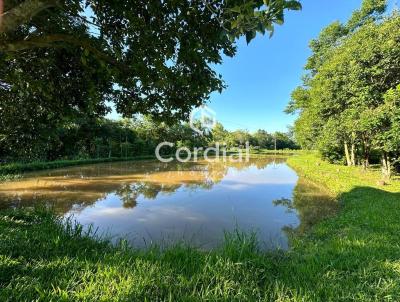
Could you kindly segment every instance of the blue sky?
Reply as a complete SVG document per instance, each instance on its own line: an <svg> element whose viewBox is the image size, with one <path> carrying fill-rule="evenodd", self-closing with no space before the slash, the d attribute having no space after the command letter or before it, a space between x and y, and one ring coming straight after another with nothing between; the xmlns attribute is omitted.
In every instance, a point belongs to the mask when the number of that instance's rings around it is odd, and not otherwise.
<svg viewBox="0 0 400 302"><path fill-rule="evenodd" d="M311 39L317 37L322 28L336 20L346 21L351 13L361 5L361 0L302 0L303 10L298 12L291 12L287 13L284 25L276 27L276 32L272 38L259 36L247 46L243 38L239 41L237 57L231 58L226 58L223 64L215 69L222 74L228 88L221 94L213 94L209 105L217 114L217 119L229 130L244 128L250 131L255 131L259 129L264 129L270 132L277 131L286 131L288 125L293 124L295 117L283 112L290 98L291 91L301 83L301 77L304 72L303 68L310 53L308 46Z"/></svg>
<svg viewBox="0 0 400 302"><path fill-rule="evenodd" d="M287 13L284 26L277 26L274 36L270 39L266 36L259 36L248 45L242 38L238 43L238 52L234 58L224 58L223 64L216 67L216 71L222 74L225 81L228 86L221 94L216 93L211 96L209 106L216 112L218 121L222 123L228 130L246 129L252 132L258 129L264 129L270 132L279 131L286 131L288 125L292 125L295 117L283 112L290 98L291 91L301 83L301 77L304 72L303 68L310 53L308 46L310 39L317 37L322 28L337 20L346 21L354 10L361 6L361 0L302 0L303 7L302 11Z"/></svg>

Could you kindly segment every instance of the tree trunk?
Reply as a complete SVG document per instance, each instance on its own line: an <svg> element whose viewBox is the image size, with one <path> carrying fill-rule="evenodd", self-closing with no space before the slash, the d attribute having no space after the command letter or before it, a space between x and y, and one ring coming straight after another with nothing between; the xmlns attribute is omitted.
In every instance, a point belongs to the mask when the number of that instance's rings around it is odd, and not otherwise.
<svg viewBox="0 0 400 302"><path fill-rule="evenodd" d="M363 144L364 145L363 147L364 151L363 166L365 170L369 167L370 148L370 147L369 143L367 139L364 139Z"/></svg>
<svg viewBox="0 0 400 302"><path fill-rule="evenodd" d="M356 139L356 133L354 132L352 132L351 137L351 164L352 166L356 166L356 147L355 143Z"/></svg>
<svg viewBox="0 0 400 302"><path fill-rule="evenodd" d="M367 170L368 169L370 164L369 161L369 155L364 155L363 166L364 170Z"/></svg>
<svg viewBox="0 0 400 302"><path fill-rule="evenodd" d="M346 162L348 166L351 166L351 161L349 151L348 144L346 140L344 143L345 154L346 158Z"/></svg>
<svg viewBox="0 0 400 302"><path fill-rule="evenodd" d="M392 168L391 170L391 165L388 153L387 152L383 152L382 155L382 173L384 178L386 179L390 179L391 178Z"/></svg>
<svg viewBox="0 0 400 302"><path fill-rule="evenodd" d="M356 162L355 149L355 145L353 142L351 145L351 166L356 166Z"/></svg>

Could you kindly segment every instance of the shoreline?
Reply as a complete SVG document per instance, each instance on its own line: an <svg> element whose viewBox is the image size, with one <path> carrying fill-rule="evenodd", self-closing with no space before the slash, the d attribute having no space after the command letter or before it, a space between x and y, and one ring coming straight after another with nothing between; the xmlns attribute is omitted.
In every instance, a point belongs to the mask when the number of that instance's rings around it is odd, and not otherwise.
<svg viewBox="0 0 400 302"><path fill-rule="evenodd" d="M400 211L400 181L394 180L388 186L380 187L376 184L377 171L364 172L356 168L338 166L321 161L316 154L303 154L289 158L288 164L304 177L327 187L341 203L341 208L337 215L325 219L303 235L293 239L292 248L286 252L262 252L257 250L254 235L239 233L229 235L221 248L206 253L184 246L177 246L161 252L157 247L144 252L130 248L123 241L115 248L107 242L83 232L82 227L71 223L65 227L55 215L42 210L15 210L0 213L0 281L3 286L0 290L0 298L12 297L20 301L37 299L94 300L182 300L269 301L273 300L288 301L383 301L389 297L394 301L400 300L400 241L399 237L400 225L398 218Z"/></svg>
<svg viewBox="0 0 400 302"><path fill-rule="evenodd" d="M19 173L39 171L56 169L60 168L84 165L93 164L107 163L118 162L130 161L153 160L157 159L155 155L143 155L141 156L129 157L125 158L115 157L110 158L88 159L65 160L47 161L40 162L42 161L27 163L19 163L17 162L8 164L0 165L0 176L12 178L13 175L18 175ZM276 152L273 150L262 150L258 151L251 151L249 156L255 158L258 156L269 156L273 155L280 156L298 154L305 151L293 150L279 150ZM234 151L231 151L226 153L230 155L238 154ZM172 154L168 154L164 156L169 156Z"/></svg>

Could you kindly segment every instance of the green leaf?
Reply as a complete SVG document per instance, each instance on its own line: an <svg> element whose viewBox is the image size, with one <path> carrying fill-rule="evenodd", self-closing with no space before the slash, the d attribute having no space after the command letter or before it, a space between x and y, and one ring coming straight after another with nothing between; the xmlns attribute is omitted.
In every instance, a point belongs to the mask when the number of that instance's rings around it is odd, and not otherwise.
<svg viewBox="0 0 400 302"><path fill-rule="evenodd" d="M287 2L286 3L286 8L292 10L301 10L302 8L302 6L300 2L298 1L292 0Z"/></svg>
<svg viewBox="0 0 400 302"><path fill-rule="evenodd" d="M248 45L251 41L252 40L256 37L256 31L249 31L247 32L246 33L246 41Z"/></svg>
<svg viewBox="0 0 400 302"><path fill-rule="evenodd" d="M236 6L232 8L231 7L230 11L240 14L241 12L241 7L240 6Z"/></svg>

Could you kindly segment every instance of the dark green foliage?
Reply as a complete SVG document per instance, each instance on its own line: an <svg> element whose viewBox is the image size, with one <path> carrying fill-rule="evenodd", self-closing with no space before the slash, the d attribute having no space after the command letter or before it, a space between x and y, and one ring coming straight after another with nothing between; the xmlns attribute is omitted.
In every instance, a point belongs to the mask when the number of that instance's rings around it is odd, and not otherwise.
<svg viewBox="0 0 400 302"><path fill-rule="evenodd" d="M114 103L118 112L131 119L135 114L151 115L154 120L176 124L187 119L193 107L204 104L212 92L224 89L223 79L210 66L222 63L222 55L234 56L236 52L236 40L243 35L249 42L258 33L273 32L274 26L283 23L285 10L297 10L301 8L300 2L291 0L249 1L202 0L188 1L147 1L127 0L107 1L21 0L5 1L0 27L0 155L3 160L54 160L63 157L81 158L127 156L127 153L146 154L153 151L159 139L147 139L125 130L125 126L114 125L101 119L109 112L109 101ZM181 139L176 137L173 142L181 140L185 144L196 145L187 134Z"/></svg>
<svg viewBox="0 0 400 302"><path fill-rule="evenodd" d="M9 153L17 153L18 157L25 158L51 157L52 150L59 147L59 138L55 130L60 127L67 127L72 120L79 124L82 119L87 123L93 123L100 116L105 115L108 111L105 101L105 97L111 90L112 84L103 79L106 72L97 61L90 62L90 67L81 65L81 57L82 51L76 50L40 50L35 50L33 54L19 53L11 57L1 55L0 62L0 88L0 152Z"/></svg>
<svg viewBox="0 0 400 302"><path fill-rule="evenodd" d="M163 142L170 142L175 145L170 148L162 148L161 153L171 153L180 147L186 147L192 149L201 147L206 148L217 143L228 148L243 146L248 142L254 147L258 146L265 149L275 149L274 143L276 136L277 150L298 148L292 138L287 134L283 133L269 134L265 131L261 131L266 138L260 137L241 130L230 132L226 130L219 124L209 133L202 136L193 131L187 123L180 123L169 125L163 122L159 122L147 116L135 119L125 119L118 121L113 121L101 118L95 118L89 119L81 118L58 127L45 131L48 135L46 141L31 140L22 146L18 140L9 139L12 135L7 136L7 140L0 141L0 157L5 163L14 162L20 162L24 163L68 160L85 159L89 161L93 159L119 158L123 159L146 155L154 156L157 145ZM18 173L19 169L3 168L1 174ZM32 167L43 165L48 165L41 163L32 165ZM17 164L8 166L19 166ZM21 167L26 166L21 163Z"/></svg>
<svg viewBox="0 0 400 302"><path fill-rule="evenodd" d="M299 149L299 147L295 141L291 132L290 128L287 134L282 132L269 133L265 130L259 130L254 133L250 133L245 130L238 130L230 132L224 128L222 124L217 123L212 132L212 140L213 144L219 143L221 145L225 145L229 148L243 146L248 142L251 147L257 147L261 149L274 150L274 149L281 150L287 149L294 150Z"/></svg>
<svg viewBox="0 0 400 302"><path fill-rule="evenodd" d="M0 90L7 86L14 90L7 96L13 100L18 96L29 111L34 101L31 91L27 90L28 96L23 96L25 90L18 84L29 85L45 107L47 98L51 98L53 102L60 102L62 98L68 98L61 93L69 86L76 97L85 99L87 107L103 104L104 100L112 100L120 113L127 117L137 113L148 114L161 119L174 120L187 118L192 107L202 105L213 91L220 91L225 87L221 77L211 68L211 64L221 64L223 54L234 57L236 50L236 39L244 35L249 43L258 33L273 32L275 25L284 23L284 11L301 9L300 2L292 0L274 0L228 1L222 0L204 1L114 0L83 0L11 0L6 2L0 28L0 65L12 65L0 75ZM75 86L86 86L85 94L79 94ZM54 80L50 71L58 67ZM36 77L37 69L41 70L43 77ZM65 63L64 68L59 68L60 60ZM74 81L79 72L80 83ZM71 103L69 109L76 109ZM95 71L94 75L87 71ZM59 92L63 97L57 97Z"/></svg>
<svg viewBox="0 0 400 302"><path fill-rule="evenodd" d="M398 114L399 110L400 58L400 17L397 10L385 16L386 1L376 1L364 0L361 9L354 12L350 20L344 24L337 22L330 25L322 31L319 37L311 42L312 55L306 67L307 73L303 86L296 89L292 94L292 100L287 109L288 113L299 112L300 114L295 124L295 137L303 148L318 149L325 158L333 162L339 162L355 165L360 164L367 168L373 159L371 155L378 151L381 155L383 176L390 179L393 165L400 159L400 148Z"/></svg>

